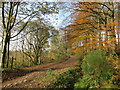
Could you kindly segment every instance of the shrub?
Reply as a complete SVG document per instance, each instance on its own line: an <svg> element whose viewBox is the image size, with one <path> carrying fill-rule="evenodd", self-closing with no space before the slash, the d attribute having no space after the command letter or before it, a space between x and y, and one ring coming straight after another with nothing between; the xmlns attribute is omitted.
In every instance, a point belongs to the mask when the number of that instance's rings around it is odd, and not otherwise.
<svg viewBox="0 0 120 90"><path fill-rule="evenodd" d="M110 66L106 57L106 52L101 50L96 50L94 51L93 51L89 53L84 57L81 67L82 67L82 72L83 70L84 76L78 80L80 81L76 83L75 83L74 87L77 88L87 88L85 89L92 88L99 88L103 83L104 85L104 81L106 84L106 81L110 81L113 74L113 72L111 72L111 70Z"/></svg>
<svg viewBox="0 0 120 90"><path fill-rule="evenodd" d="M61 71L55 79L52 80L54 80L52 84L52 85L49 86L50 88L52 86L53 89L53 87L56 88L74 88L74 84L78 78L79 75L80 77L80 72L79 74L76 68L70 68L66 71L62 72Z"/></svg>
<svg viewBox="0 0 120 90"><path fill-rule="evenodd" d="M60 76L59 78L58 76L56 83L55 81L56 88L72 88L74 85L75 81L74 80L74 75L73 77L72 72L76 69L74 68L69 68L68 70L59 74Z"/></svg>
<svg viewBox="0 0 120 90"><path fill-rule="evenodd" d="M109 64L107 60L105 55L105 51L100 50L96 50L94 51L93 51L85 56L84 62L82 64L82 69L85 74L87 74L94 75L100 79L105 80L111 79L109 78L112 76L111 67L110 69Z"/></svg>
<svg viewBox="0 0 120 90"><path fill-rule="evenodd" d="M47 74L50 78L50 76L54 76L56 74L52 73L52 69L48 69L47 72Z"/></svg>
<svg viewBox="0 0 120 90"><path fill-rule="evenodd" d="M87 88L85 89L91 88L95 88L98 84L99 86L99 81L95 79L96 78L92 75L93 76L86 74L88 75L84 75L81 79L80 77L79 80L80 82L75 83L75 86L74 84L75 89L78 88Z"/></svg>
<svg viewBox="0 0 120 90"><path fill-rule="evenodd" d="M82 54L80 54L78 59L79 65L80 68L83 62L84 56L83 54Z"/></svg>
<svg viewBox="0 0 120 90"><path fill-rule="evenodd" d="M75 53L74 52L70 52L70 53L67 54L69 55L75 55Z"/></svg>

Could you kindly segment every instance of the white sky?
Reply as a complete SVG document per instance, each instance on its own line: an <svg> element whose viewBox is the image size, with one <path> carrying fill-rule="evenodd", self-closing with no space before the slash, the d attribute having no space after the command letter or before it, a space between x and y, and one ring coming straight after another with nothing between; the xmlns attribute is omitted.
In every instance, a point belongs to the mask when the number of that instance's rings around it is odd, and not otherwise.
<svg viewBox="0 0 120 90"><path fill-rule="evenodd" d="M69 23L67 22L64 23L64 20L72 13L70 12L62 12L62 10L57 14L47 15L47 18L51 20L48 21L57 29L58 29L67 25Z"/></svg>

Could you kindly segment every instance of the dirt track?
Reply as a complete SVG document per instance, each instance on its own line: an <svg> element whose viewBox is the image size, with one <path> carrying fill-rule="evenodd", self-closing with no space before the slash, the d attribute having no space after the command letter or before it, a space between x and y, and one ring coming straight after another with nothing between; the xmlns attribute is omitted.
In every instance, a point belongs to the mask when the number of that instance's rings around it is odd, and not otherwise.
<svg viewBox="0 0 120 90"><path fill-rule="evenodd" d="M42 84L38 82L35 80L41 76L39 75L45 75L45 74L48 69L52 69L53 72L58 72L66 70L68 67L72 67L78 65L77 61L75 56L71 56L70 58L57 62L52 63L44 65L40 65L32 67L28 67L17 69L17 71L12 71L8 72L9 74L7 77L9 78L4 77L7 75L3 76L3 80L2 87L5 88L22 88L35 87L42 86L39 88L43 88L45 86L43 85L39 85Z"/></svg>

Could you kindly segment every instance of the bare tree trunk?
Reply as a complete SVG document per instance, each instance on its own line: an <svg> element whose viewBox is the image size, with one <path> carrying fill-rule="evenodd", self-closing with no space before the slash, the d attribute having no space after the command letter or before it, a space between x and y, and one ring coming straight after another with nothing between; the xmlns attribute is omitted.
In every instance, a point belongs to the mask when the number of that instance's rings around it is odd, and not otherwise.
<svg viewBox="0 0 120 90"><path fill-rule="evenodd" d="M112 6L113 10L112 15L112 22L116 23L115 22L115 7L114 2L112 2ZM115 30L115 26L114 24L112 28L113 30L114 36L113 37L117 38L116 35ZM115 46L117 43L115 39L114 44Z"/></svg>
<svg viewBox="0 0 120 90"><path fill-rule="evenodd" d="M23 48L24 43L24 39L22 42L22 62L24 66L24 58L25 60L24 56L24 52L23 54L24 50L24 46Z"/></svg>
<svg viewBox="0 0 120 90"><path fill-rule="evenodd" d="M118 40L117 38L118 44L117 43L115 47L115 51L119 56L120 54L120 24L119 26L120 20L120 3L118 1L118 19L117 32Z"/></svg>
<svg viewBox="0 0 120 90"><path fill-rule="evenodd" d="M10 41L10 34L11 34L10 32L8 36L8 40L7 43L8 41L7 46L8 46L7 51L8 51L7 56L7 63L6 67L8 68L9 64L9 55L10 57L9 53Z"/></svg>
<svg viewBox="0 0 120 90"><path fill-rule="evenodd" d="M42 49L40 52L40 57L39 55L40 59L40 61L39 61L41 65L42 61L42 57L41 59L42 53Z"/></svg>
<svg viewBox="0 0 120 90"><path fill-rule="evenodd" d="M5 63L6 51L7 45L8 35L5 31L4 34L2 45L2 51L1 56L2 64L2 68L5 68Z"/></svg>
<svg viewBox="0 0 120 90"><path fill-rule="evenodd" d="M120 2L118 2L118 28L117 32L118 38L118 46L120 46L120 24L119 26L120 20Z"/></svg>
<svg viewBox="0 0 120 90"><path fill-rule="evenodd" d="M36 56L36 64L38 64L38 60L39 62L38 57L38 56Z"/></svg>
<svg viewBox="0 0 120 90"><path fill-rule="evenodd" d="M11 70L13 67L13 62L14 58L12 56L11 65Z"/></svg>

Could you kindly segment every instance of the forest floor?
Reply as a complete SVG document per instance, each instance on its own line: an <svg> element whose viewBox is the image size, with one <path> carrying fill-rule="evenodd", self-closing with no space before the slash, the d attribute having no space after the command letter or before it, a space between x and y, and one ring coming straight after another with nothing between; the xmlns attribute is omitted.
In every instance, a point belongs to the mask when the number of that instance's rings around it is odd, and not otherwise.
<svg viewBox="0 0 120 90"><path fill-rule="evenodd" d="M56 72L61 72L66 70L70 67L73 67L78 66L77 58L74 56L69 57L71 58L67 58L57 62L47 64L43 65L40 65L29 67L20 68L16 69L10 70L6 72L2 75L2 80L3 80L2 84L2 88L34 88L38 87L41 88L45 88L45 82L39 82L42 81L43 77L44 77L48 74L45 73L50 69L55 73ZM46 82L49 83L49 81Z"/></svg>

